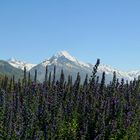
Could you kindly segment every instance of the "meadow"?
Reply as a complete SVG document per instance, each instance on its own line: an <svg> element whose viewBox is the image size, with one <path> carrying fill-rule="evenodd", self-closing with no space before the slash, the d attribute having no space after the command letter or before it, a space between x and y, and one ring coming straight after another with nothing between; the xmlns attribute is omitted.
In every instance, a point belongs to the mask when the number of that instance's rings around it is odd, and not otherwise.
<svg viewBox="0 0 140 140"><path fill-rule="evenodd" d="M109 85L105 83L105 72L103 72L102 77L96 76L100 62L98 59L94 67L91 77L86 76L84 83L80 83L80 73L77 73L77 79L73 82L72 78L69 74L68 81L65 81L65 76L62 69L60 76L60 80L56 80L55 75L56 66L52 72L48 73L48 69L46 65L46 73L44 76L44 82L40 84L37 80L37 71L35 71L34 79L31 78L30 73L26 72L26 67L24 70L24 77L18 80L19 81L15 80L16 75L11 78L1 75L0 78L0 140L136 140L140 139L140 79L131 81L129 82L122 79L121 82L117 79L115 71L112 80ZM101 82L99 82L99 78L101 78Z"/></svg>

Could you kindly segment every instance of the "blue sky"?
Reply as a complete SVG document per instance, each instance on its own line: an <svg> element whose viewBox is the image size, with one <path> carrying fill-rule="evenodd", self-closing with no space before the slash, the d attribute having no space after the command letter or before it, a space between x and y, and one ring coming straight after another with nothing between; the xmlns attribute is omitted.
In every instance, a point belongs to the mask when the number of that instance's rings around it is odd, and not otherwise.
<svg viewBox="0 0 140 140"><path fill-rule="evenodd" d="M65 50L76 57L80 60L87 62L95 63L96 58L100 58L103 63L111 65L115 67L123 70L127 70L140 69L140 7L140 0L21 0L1 0L0 3L0 59L7 59L13 57L33 63L37 63L48 57L52 55L56 52L61 50Z"/></svg>

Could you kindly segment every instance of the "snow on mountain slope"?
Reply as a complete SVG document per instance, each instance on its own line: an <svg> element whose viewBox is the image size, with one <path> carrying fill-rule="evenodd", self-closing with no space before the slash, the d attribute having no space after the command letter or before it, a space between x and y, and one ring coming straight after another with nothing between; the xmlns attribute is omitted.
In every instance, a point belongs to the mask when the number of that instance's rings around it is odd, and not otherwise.
<svg viewBox="0 0 140 140"><path fill-rule="evenodd" d="M25 62L14 59L12 59L8 60L8 63L15 67L23 70L25 66L27 70L27 71L31 71L33 75L36 68L39 74L38 77L40 81L42 81L44 77L45 71L45 67L48 66L50 70L51 71L52 71L54 66L56 66L58 70L57 73L60 73L61 69L63 69L65 70L65 74L67 75L69 74L74 76L75 77L77 72L80 72L84 80L85 76L85 74L89 74L90 75L93 69L94 65L95 64L85 63L78 60L74 57L69 54L69 53L65 51L61 51L59 52L58 52L51 57L43 61L39 64L38 65L25 63ZM127 72L119 70L116 69L110 66L102 64L100 64L98 70L98 74L101 78L102 72L105 72L106 74L106 80L111 80L113 76L113 72L115 71L118 79L124 78L126 80L132 80L140 75L140 71L133 71Z"/></svg>
<svg viewBox="0 0 140 140"><path fill-rule="evenodd" d="M91 64L86 63L79 61L74 57L69 54L69 53L65 51L61 51L59 52L58 52L48 59L45 60L41 63L40 64L45 67L48 65L48 66L51 65L56 65L56 66L61 64L64 65L68 66L72 68L72 67L77 66L81 68L91 68Z"/></svg>
<svg viewBox="0 0 140 140"><path fill-rule="evenodd" d="M53 56L57 59L63 57L64 57L71 61L76 62L77 62L77 59L69 54L67 51L61 51L57 53Z"/></svg>
<svg viewBox="0 0 140 140"><path fill-rule="evenodd" d="M78 65L78 62L76 58L71 56L68 52L64 51L59 51L61 52L58 52L48 59L44 60L41 64L44 66L49 65L53 65L51 64L56 65L61 62L62 63L69 63L67 62L77 63Z"/></svg>
<svg viewBox="0 0 140 140"><path fill-rule="evenodd" d="M24 67L26 67L27 71L28 71L33 68L36 64L31 64L21 61L17 60L13 58L12 58L8 60L8 63L14 67L20 69L24 70Z"/></svg>
<svg viewBox="0 0 140 140"><path fill-rule="evenodd" d="M124 80L129 80L129 81L134 79L134 77L130 75L126 72L113 68L112 67L107 65L101 64L99 67L99 71L103 72L104 70L107 75L111 74L113 77L113 72L116 72L117 78L121 79L122 78L126 79Z"/></svg>
<svg viewBox="0 0 140 140"><path fill-rule="evenodd" d="M69 54L69 53L65 51L62 51L58 52L48 59L45 60L41 63L32 68L32 72L36 69L37 69L41 78L38 80L43 80L45 72L45 68L48 64L48 66L52 71L54 66L55 65L58 70L58 73L60 73L60 69L64 69L66 75L67 74L76 75L77 72L80 72L82 76L83 80L85 77L86 73L90 75L94 66L94 64L86 63L79 61L74 57ZM110 66L102 64L101 63L98 70L98 74L101 78L102 72L106 71L106 80L112 80L113 74L114 70L115 71L117 76L119 79L124 78L125 80L129 80L129 81L134 79L134 76L126 72L121 71L113 68Z"/></svg>
<svg viewBox="0 0 140 140"><path fill-rule="evenodd" d="M89 65L81 62L80 62L74 57L69 54L65 51L60 51L62 52L59 52L55 54L51 57L50 58L45 60L41 63L32 68L30 72L32 73L30 74L34 74L35 68L38 72L38 79L39 81L43 81L44 79L45 71L45 67L48 66L49 71L53 71L54 66L56 66L56 72L57 76L56 76L57 78L55 79L59 79L60 75L61 69L63 69L65 76L66 79L68 76L68 75L72 75L73 77L73 79L75 79L78 72L80 72L80 73L83 78L81 79L84 79L86 75L86 73L90 73L92 72L92 68L91 70L87 69L87 67L85 66Z"/></svg>
<svg viewBox="0 0 140 140"><path fill-rule="evenodd" d="M131 77L138 78L140 75L140 71L136 70L135 71L131 71L127 72L129 76L130 75Z"/></svg>

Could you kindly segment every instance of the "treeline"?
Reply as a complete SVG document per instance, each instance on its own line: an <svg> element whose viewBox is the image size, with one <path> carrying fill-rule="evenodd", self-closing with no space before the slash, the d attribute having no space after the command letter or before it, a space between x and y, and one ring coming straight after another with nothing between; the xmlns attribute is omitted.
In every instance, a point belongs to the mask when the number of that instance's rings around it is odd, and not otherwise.
<svg viewBox="0 0 140 140"><path fill-rule="evenodd" d="M14 76L10 79L7 77L0 78L0 140L124 140L136 140L140 139L140 80L135 80L128 83L126 80L126 82L122 79L120 83L117 78L115 72L112 81L107 86L105 83L105 72L103 73L102 78L99 84L99 77L96 76L97 71L100 61L98 60L93 70L92 75L89 79L87 75L83 84L80 84L80 74L78 73L75 81L73 84L71 75L68 77L68 81L65 81L65 76L62 69L60 79L61 80L56 80L55 75L56 67L54 67L53 73L48 73L48 69L46 66L46 73L44 77L44 82L40 84L37 80L37 70L35 73L34 80L31 79L30 73L27 74L26 67L24 71L24 78L16 81Z"/></svg>

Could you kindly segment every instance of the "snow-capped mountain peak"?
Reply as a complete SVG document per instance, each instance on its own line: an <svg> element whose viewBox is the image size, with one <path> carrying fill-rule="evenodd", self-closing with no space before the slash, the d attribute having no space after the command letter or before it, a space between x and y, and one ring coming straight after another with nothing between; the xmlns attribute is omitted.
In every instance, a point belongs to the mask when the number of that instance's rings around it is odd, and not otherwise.
<svg viewBox="0 0 140 140"><path fill-rule="evenodd" d="M27 71L28 71L36 65L37 64L30 64L23 61L18 60L14 58L10 58L12 59L8 59L8 63L16 68L24 70L24 67L26 67Z"/></svg>
<svg viewBox="0 0 140 140"><path fill-rule="evenodd" d="M44 77L45 71L45 67L48 66L49 66L50 69L53 69L54 65L57 67L58 71L61 69L65 69L66 76L69 72L70 75L74 75L75 78L77 73L77 72L81 72L81 74L83 77L84 80L86 74L88 73L90 76L93 69L94 65L95 64L85 63L78 60L74 57L70 55L67 51L59 51L51 57L38 64L38 65L26 63L27 62L17 60L14 58L9 59L8 62L11 65L19 69L24 69L25 66L27 70L27 71L31 71L34 75L34 70L37 69L40 75L40 79L38 80L42 81ZM108 81L112 80L114 70L116 72L117 78L122 79L120 78L124 78L126 80L132 80L140 75L140 71L133 71L127 72L119 70L107 65L101 64L100 63L98 70L98 74L101 78L102 74L102 72L106 72L106 78ZM37 67L34 67L35 66Z"/></svg>
<svg viewBox="0 0 140 140"><path fill-rule="evenodd" d="M76 64L78 64L79 63L77 59L69 54L67 51L60 51L58 52L48 59L44 60L41 64L44 66L53 64L56 65L61 62L63 62L67 63L72 62Z"/></svg>
<svg viewBox="0 0 140 140"><path fill-rule="evenodd" d="M79 71L81 68L81 72L84 68L85 69L88 71L92 71L92 70L94 66L94 64L86 63L82 62L78 60L74 57L70 55L67 51L61 51L59 52L58 52L55 54L50 58L43 61L42 64L43 66L47 66L56 65L56 66L61 64L61 65L70 67L72 68L79 67ZM125 79L133 80L134 76L133 76L130 74L126 72L119 70L116 69L110 66L104 64L100 64L98 71L99 72L101 73L105 71L107 75L111 75L112 76L114 71L115 71L118 77L118 78L125 77L127 78Z"/></svg>
<svg viewBox="0 0 140 140"><path fill-rule="evenodd" d="M77 59L69 54L67 51L62 51L58 52L52 57L59 58L63 57L71 61L77 62Z"/></svg>

